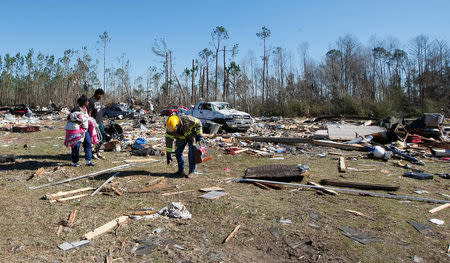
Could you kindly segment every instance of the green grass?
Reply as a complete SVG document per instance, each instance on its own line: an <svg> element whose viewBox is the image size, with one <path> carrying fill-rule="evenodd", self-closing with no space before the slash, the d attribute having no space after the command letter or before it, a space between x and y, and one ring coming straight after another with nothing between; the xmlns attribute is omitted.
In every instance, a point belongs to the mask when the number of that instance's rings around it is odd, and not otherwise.
<svg viewBox="0 0 450 263"><path fill-rule="evenodd" d="M389 163L360 158L355 161L347 161L348 166L358 168L377 168L375 172L347 173L341 178L337 170L337 160L330 155L324 158L318 158L316 152L338 151L334 149L314 149L314 153L293 156L285 154L285 160L274 161L264 157L254 157L243 154L236 156L225 155L220 149L213 148L214 159L197 167L203 174L192 180L181 178L167 178L168 182L179 187L168 192L183 190L195 191L171 196L162 196L158 193L127 194L116 196L99 195L52 205L41 199L45 194L71 190L87 186L98 187L110 174L37 190L29 190L28 187L77 176L123 164L123 160L129 158L128 153L105 153L107 161L96 161L96 167L70 167L69 150L62 146L63 123L54 123L55 130L43 128L42 132L26 134L1 133L0 138L7 147L0 145L0 154L12 153L26 157L13 166L1 164L0 181L1 200L0 257L2 262L102 262L111 246L115 258L123 258L125 262L170 262L178 260L197 262L214 262L219 258L225 262L296 262L300 261L359 262L409 262L416 253L429 262L444 262L449 259L445 253L450 235L448 228L450 217L447 210L431 215L426 211L438 205L416 202L400 202L396 200L345 194L337 196L319 195L314 190L264 190L249 184L226 183L226 179L242 177L246 168L275 162L290 164L302 163L311 166L311 174L305 181L318 181L325 178L401 185L398 195L409 195L440 199L446 198L439 193L449 193L449 184L445 179L437 178L433 181L421 181L401 177L404 170ZM65 241L77 241L86 233L121 215L128 213L130 209L154 207L160 209L173 201L182 201L193 215L192 220L157 219L150 221L132 221L115 233L110 233L93 240L90 246L64 252L56 247ZM166 165L164 157L156 157L160 162L129 169L126 175L117 179L125 189L142 187L155 177L148 174L176 172L176 164ZM164 236L172 239L187 250L159 247L148 256L138 257L128 253L137 240L148 237L156 227L165 228ZM363 245L356 243L344 236L338 228L342 226L348 226L376 236L380 242ZM407 221L411 220L429 224L429 218L439 218L447 222L442 226L432 226L436 236L432 237L419 234ZM225 188L229 195L215 200L200 200L198 188L217 186ZM59 222L65 219L74 208L78 209L76 224L70 231L57 238L56 233ZM48 167L57 165L63 166L59 171L46 173L42 177L27 180L40 166ZM448 172L450 164L427 161L426 169L436 172ZM237 235L227 244L220 244L238 223L242 226ZM373 221L347 213L345 209L357 210L377 219ZM269 233L268 228L273 226L279 227L281 236L278 240ZM277 222L280 218L291 219L293 224L284 225ZM428 190L429 194L418 195L412 192L418 189ZM301 242L295 250L286 244ZM319 230L307 225L311 222L317 223ZM305 240L312 240L312 246L302 244ZM379 171L383 169L391 171L389 176ZM312 220L314 214L319 214L320 220ZM119 246L127 238L124 250ZM222 168L230 168L231 172L224 172Z"/></svg>

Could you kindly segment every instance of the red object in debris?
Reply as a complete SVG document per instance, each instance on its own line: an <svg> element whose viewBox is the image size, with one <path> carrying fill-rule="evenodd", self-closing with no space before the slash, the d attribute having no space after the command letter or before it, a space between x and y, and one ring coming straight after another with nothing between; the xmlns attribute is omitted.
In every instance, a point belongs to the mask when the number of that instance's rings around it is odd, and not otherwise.
<svg viewBox="0 0 450 263"><path fill-rule="evenodd" d="M409 136L408 138L408 142L411 143L420 143L422 142L422 138L419 136Z"/></svg>
<svg viewBox="0 0 450 263"><path fill-rule="evenodd" d="M205 162L208 160L212 159L212 157L209 151L206 147L202 146L198 147L194 151L194 159L196 164L203 163L201 162Z"/></svg>
<svg viewBox="0 0 450 263"><path fill-rule="evenodd" d="M236 151L240 150L239 148L231 147L230 148L226 148L226 150L225 148L226 154L231 154L233 157L236 153Z"/></svg>

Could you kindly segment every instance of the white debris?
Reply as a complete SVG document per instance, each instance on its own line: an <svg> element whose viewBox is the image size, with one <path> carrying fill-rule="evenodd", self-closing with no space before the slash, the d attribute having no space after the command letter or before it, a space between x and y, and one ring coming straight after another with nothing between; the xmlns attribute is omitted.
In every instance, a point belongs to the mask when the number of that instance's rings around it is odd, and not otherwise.
<svg viewBox="0 0 450 263"><path fill-rule="evenodd" d="M439 219L433 218L434 219L430 219L429 221L435 224L439 225L443 225L444 223L444 221Z"/></svg>
<svg viewBox="0 0 450 263"><path fill-rule="evenodd" d="M191 219L192 215L191 214L181 202L172 202L169 206L165 207L158 212L159 215L166 216L172 218Z"/></svg>

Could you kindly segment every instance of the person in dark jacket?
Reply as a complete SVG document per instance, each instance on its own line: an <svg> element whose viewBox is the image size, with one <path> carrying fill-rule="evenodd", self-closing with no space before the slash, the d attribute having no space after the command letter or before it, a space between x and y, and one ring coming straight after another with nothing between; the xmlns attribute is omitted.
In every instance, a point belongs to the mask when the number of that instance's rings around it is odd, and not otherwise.
<svg viewBox="0 0 450 263"><path fill-rule="evenodd" d="M202 133L202 124L200 120L192 116L187 115L179 116L174 115L169 117L166 123L167 130L166 133L166 139L167 165L173 160L171 155L174 151L178 164L178 174L190 178L195 177L195 170L196 166L194 156L195 145L199 142L203 140ZM189 148L188 154L189 164L189 172L187 176L185 173L185 162L183 154L186 144ZM175 149L172 147L175 141Z"/></svg>
<svg viewBox="0 0 450 263"><path fill-rule="evenodd" d="M89 104L88 108L89 116L90 116L96 120L99 129L103 139L96 146L94 150L93 157L95 159L102 158L100 159L105 159L105 157L101 155L99 151L102 144L104 143L107 136L105 132L103 121L103 110L100 101L105 93L103 89L97 89L94 94L89 100Z"/></svg>

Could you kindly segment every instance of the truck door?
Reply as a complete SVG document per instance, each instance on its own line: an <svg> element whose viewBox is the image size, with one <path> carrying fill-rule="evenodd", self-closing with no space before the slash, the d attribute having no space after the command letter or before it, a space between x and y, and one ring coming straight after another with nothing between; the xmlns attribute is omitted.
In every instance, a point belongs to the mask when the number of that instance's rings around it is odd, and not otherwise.
<svg viewBox="0 0 450 263"><path fill-rule="evenodd" d="M197 118L205 120L212 120L213 118L212 105L209 103L202 103L204 104L200 104L199 107L198 111L197 111L199 115Z"/></svg>

